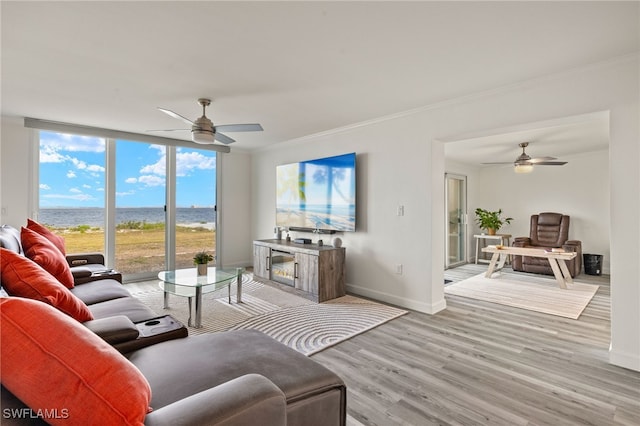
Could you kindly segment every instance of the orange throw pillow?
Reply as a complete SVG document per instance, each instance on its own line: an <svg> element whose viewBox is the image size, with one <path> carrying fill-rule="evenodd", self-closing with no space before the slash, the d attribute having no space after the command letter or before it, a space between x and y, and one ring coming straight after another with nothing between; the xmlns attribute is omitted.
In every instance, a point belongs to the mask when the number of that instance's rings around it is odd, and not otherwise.
<svg viewBox="0 0 640 426"><path fill-rule="evenodd" d="M0 276L2 286L12 295L40 301L51 305L80 322L92 320L93 316L85 304L39 265L25 257L7 249L0 248L0 268L2 272Z"/></svg>
<svg viewBox="0 0 640 426"><path fill-rule="evenodd" d="M2 324L0 331L0 377L3 385L33 410L44 413L44 420L52 424L77 425L95 424L114 425L143 425L144 419L149 410L151 391L148 381L136 367L106 342L83 326L43 303L21 298L0 298L0 316Z"/></svg>
<svg viewBox="0 0 640 426"><path fill-rule="evenodd" d="M25 255L38 264L57 279L61 283L69 289L74 287L74 278L68 263L64 255L48 239L34 231L23 227L21 230L21 241Z"/></svg>
<svg viewBox="0 0 640 426"><path fill-rule="evenodd" d="M30 219L27 219L27 228L31 230L36 232L46 238L54 244L60 251L63 255L66 255L65 243L64 238L53 233L49 229L42 225Z"/></svg>

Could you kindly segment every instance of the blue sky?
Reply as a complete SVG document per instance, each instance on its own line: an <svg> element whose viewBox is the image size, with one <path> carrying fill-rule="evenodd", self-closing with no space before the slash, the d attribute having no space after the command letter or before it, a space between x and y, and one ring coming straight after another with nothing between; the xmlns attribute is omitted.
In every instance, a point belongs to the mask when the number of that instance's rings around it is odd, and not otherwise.
<svg viewBox="0 0 640 426"><path fill-rule="evenodd" d="M42 131L40 135L40 207L105 207L105 140L100 138L61 134ZM116 207L160 207L164 205L165 195L165 147L136 142L118 141L116 145ZM178 148L176 156L177 207L188 207L192 206L209 207L215 205L215 152L196 149Z"/></svg>

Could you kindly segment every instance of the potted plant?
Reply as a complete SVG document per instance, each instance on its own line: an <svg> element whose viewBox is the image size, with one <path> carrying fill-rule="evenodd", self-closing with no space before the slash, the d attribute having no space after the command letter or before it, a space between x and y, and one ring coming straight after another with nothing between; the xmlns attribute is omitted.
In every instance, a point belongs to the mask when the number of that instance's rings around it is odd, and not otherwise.
<svg viewBox="0 0 640 426"><path fill-rule="evenodd" d="M510 217L506 218L501 218L502 210L500 209L497 211L490 211L479 208L475 209L476 221L481 229L486 230L489 235L495 235L504 223L509 224L514 219Z"/></svg>
<svg viewBox="0 0 640 426"><path fill-rule="evenodd" d="M197 253L196 254L193 259L194 265L198 266L197 267L197 275L207 275L208 262L213 261L214 259L213 255L210 254L203 250Z"/></svg>

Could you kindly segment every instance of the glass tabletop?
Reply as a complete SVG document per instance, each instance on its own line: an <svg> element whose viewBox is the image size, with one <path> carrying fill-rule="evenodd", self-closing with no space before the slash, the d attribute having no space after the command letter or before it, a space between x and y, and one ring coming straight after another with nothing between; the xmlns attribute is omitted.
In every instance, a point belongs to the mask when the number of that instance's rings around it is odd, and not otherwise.
<svg viewBox="0 0 640 426"><path fill-rule="evenodd" d="M225 268L209 267L207 271L207 275L198 275L196 267L190 268L158 272L158 278L163 281L160 285L164 284L165 289L169 290L167 284L171 285L170 287L178 286L188 288L193 288L202 287L203 292L208 293L225 287L232 283L238 276L244 272L244 268Z"/></svg>

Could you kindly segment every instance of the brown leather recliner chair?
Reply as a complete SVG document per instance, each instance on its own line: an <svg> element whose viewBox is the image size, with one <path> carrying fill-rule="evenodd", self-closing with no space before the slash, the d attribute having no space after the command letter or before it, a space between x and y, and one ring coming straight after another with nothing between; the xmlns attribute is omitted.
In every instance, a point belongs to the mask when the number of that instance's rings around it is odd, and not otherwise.
<svg viewBox="0 0 640 426"><path fill-rule="evenodd" d="M516 237L512 245L514 247L524 247L544 249L562 248L566 251L577 252L577 256L570 261L566 261L571 277L580 274L582 265L582 254L581 241L577 240L569 240L568 235L570 220L569 216L558 213L546 212L531 216L530 229L530 237ZM523 256L512 256L512 267L514 271L553 275L553 272L546 258Z"/></svg>

